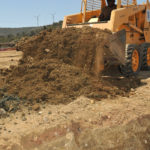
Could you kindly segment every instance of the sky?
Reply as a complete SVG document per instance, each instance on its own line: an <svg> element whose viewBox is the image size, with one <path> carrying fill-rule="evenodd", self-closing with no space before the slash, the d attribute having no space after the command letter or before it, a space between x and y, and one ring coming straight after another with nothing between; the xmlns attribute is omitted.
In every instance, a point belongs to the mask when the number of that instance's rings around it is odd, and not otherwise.
<svg viewBox="0 0 150 150"><path fill-rule="evenodd" d="M0 27L25 27L38 26L38 22L40 26L51 24L53 23L53 15L54 17L54 21L56 22L62 20L63 20L64 16L67 15L76 13L80 12L81 4L81 0L0 0L1 7L0 8ZM39 21L37 21L37 18L39 18ZM141 0L139 1L143 1L145 0Z"/></svg>
<svg viewBox="0 0 150 150"><path fill-rule="evenodd" d="M54 20L55 22L61 20L63 20L63 17L66 15L76 13L80 11L81 4L81 0L0 0L0 27L20 27L37 26L37 16L39 16L39 25L43 25L52 24L53 22L53 17L52 17L54 14Z"/></svg>

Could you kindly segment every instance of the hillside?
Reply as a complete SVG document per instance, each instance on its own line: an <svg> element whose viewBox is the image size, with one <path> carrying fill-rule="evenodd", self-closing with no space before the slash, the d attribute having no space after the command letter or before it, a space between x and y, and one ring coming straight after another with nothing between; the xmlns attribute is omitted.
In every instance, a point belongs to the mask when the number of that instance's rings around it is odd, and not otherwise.
<svg viewBox="0 0 150 150"><path fill-rule="evenodd" d="M43 27L23 27L21 28L0 28L0 36L6 36L11 35L9 34L15 35L19 34L23 32L25 33L29 33L34 30L38 30L42 28Z"/></svg>
<svg viewBox="0 0 150 150"><path fill-rule="evenodd" d="M21 38L27 36L31 36L35 35L41 31L42 30L48 28L46 29L50 28L53 29L59 27L63 26L62 25L62 21L61 21L54 23L51 25L42 26L38 27L29 27L13 28L0 28L0 43L5 43L14 41L13 42L19 41L18 40Z"/></svg>

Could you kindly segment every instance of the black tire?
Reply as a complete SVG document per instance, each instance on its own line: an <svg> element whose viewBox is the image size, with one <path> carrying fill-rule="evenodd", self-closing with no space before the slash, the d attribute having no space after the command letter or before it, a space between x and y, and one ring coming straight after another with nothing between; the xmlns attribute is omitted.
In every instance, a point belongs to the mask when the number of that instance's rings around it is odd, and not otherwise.
<svg viewBox="0 0 150 150"><path fill-rule="evenodd" d="M150 64L148 64L147 60L147 56L148 48L150 48L150 43L144 43L144 45L143 43L141 47L142 51L142 63L141 70L150 70Z"/></svg>
<svg viewBox="0 0 150 150"><path fill-rule="evenodd" d="M140 50L141 50L139 46L134 44L127 44L126 46L125 53L126 61L125 65L121 65L120 68L121 73L125 76L134 76L138 75L139 71L140 73L141 65L141 54ZM138 53L139 58L138 62L139 61L136 71L134 70L133 69L132 64L133 66L132 61L133 53L136 49L137 54Z"/></svg>

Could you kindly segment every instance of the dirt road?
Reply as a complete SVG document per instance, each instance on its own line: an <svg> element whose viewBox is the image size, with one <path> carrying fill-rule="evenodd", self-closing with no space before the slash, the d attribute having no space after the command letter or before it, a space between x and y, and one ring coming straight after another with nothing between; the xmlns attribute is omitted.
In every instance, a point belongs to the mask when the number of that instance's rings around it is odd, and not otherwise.
<svg viewBox="0 0 150 150"><path fill-rule="evenodd" d="M17 65L18 61L22 56L22 52L14 51L16 50L13 50L9 51L0 51L0 69L3 68L7 68L11 65Z"/></svg>

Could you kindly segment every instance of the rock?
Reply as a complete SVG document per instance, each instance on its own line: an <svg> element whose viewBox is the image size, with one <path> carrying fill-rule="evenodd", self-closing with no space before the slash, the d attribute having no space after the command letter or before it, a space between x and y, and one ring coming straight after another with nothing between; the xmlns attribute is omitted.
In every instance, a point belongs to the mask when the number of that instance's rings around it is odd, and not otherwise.
<svg viewBox="0 0 150 150"><path fill-rule="evenodd" d="M104 116L101 116L102 120L106 120L110 118L106 115L102 115Z"/></svg>
<svg viewBox="0 0 150 150"><path fill-rule="evenodd" d="M55 132L54 135L57 136L58 136L58 132Z"/></svg>
<svg viewBox="0 0 150 150"><path fill-rule="evenodd" d="M37 113L39 114L40 115L44 112L41 111Z"/></svg>
<svg viewBox="0 0 150 150"><path fill-rule="evenodd" d="M0 123L1 126L5 125L4 121L3 123Z"/></svg>
<svg viewBox="0 0 150 150"><path fill-rule="evenodd" d="M65 114L73 114L73 112L71 111L66 111Z"/></svg>
<svg viewBox="0 0 150 150"><path fill-rule="evenodd" d="M90 101L91 104L95 104L95 101L93 100Z"/></svg>
<svg viewBox="0 0 150 150"><path fill-rule="evenodd" d="M22 121L26 121L27 120L25 116L23 116L22 119Z"/></svg>
<svg viewBox="0 0 150 150"><path fill-rule="evenodd" d="M111 97L111 95L108 95L107 98L110 99Z"/></svg>
<svg viewBox="0 0 150 150"><path fill-rule="evenodd" d="M0 118L6 117L7 115L6 111L2 108L0 108Z"/></svg>
<svg viewBox="0 0 150 150"><path fill-rule="evenodd" d="M19 123L15 122L14 121L14 125L17 125Z"/></svg>
<svg viewBox="0 0 150 150"><path fill-rule="evenodd" d="M28 111L31 111L32 109L32 107L28 107Z"/></svg>
<svg viewBox="0 0 150 150"><path fill-rule="evenodd" d="M70 132L70 128L67 128L67 132Z"/></svg>
<svg viewBox="0 0 150 150"><path fill-rule="evenodd" d="M147 140L144 140L144 143L147 144L148 143Z"/></svg>
<svg viewBox="0 0 150 150"><path fill-rule="evenodd" d="M32 109L35 111L39 111L40 109L40 108L39 104L36 104L32 106Z"/></svg>
<svg viewBox="0 0 150 150"><path fill-rule="evenodd" d="M51 112L50 110L48 113L49 115L53 113Z"/></svg>
<svg viewBox="0 0 150 150"><path fill-rule="evenodd" d="M4 127L4 131L7 131L6 127Z"/></svg>
<svg viewBox="0 0 150 150"><path fill-rule="evenodd" d="M92 122L92 119L90 117L88 121L91 122Z"/></svg>
<svg viewBox="0 0 150 150"><path fill-rule="evenodd" d="M45 109L47 107L44 106L41 108Z"/></svg>
<svg viewBox="0 0 150 150"><path fill-rule="evenodd" d="M45 53L46 51L47 53L51 51L49 49L45 49Z"/></svg>
<svg viewBox="0 0 150 150"><path fill-rule="evenodd" d="M32 63L33 61L33 57L29 56L28 55L27 60L28 62Z"/></svg>
<svg viewBox="0 0 150 150"><path fill-rule="evenodd" d="M66 137L68 140L72 140L74 135L71 131L70 133L66 134Z"/></svg>
<svg viewBox="0 0 150 150"><path fill-rule="evenodd" d="M108 116L108 119L111 119L111 116Z"/></svg>
<svg viewBox="0 0 150 150"><path fill-rule="evenodd" d="M12 112L16 112L19 108L19 102L17 97L9 96L4 96L2 100L1 101L0 106L6 110L4 111Z"/></svg>
<svg viewBox="0 0 150 150"><path fill-rule="evenodd" d="M79 120L80 120L80 117L79 116L75 116L76 119Z"/></svg>
<svg viewBox="0 0 150 150"><path fill-rule="evenodd" d="M22 117L25 117L25 113L22 113Z"/></svg>
<svg viewBox="0 0 150 150"><path fill-rule="evenodd" d="M135 91L132 87L131 90L131 92L134 92Z"/></svg>
<svg viewBox="0 0 150 150"><path fill-rule="evenodd" d="M46 117L44 117L43 120L46 124L47 123L49 122L49 119Z"/></svg>
<svg viewBox="0 0 150 150"><path fill-rule="evenodd" d="M67 129L67 127L68 126L64 125L64 129Z"/></svg>

